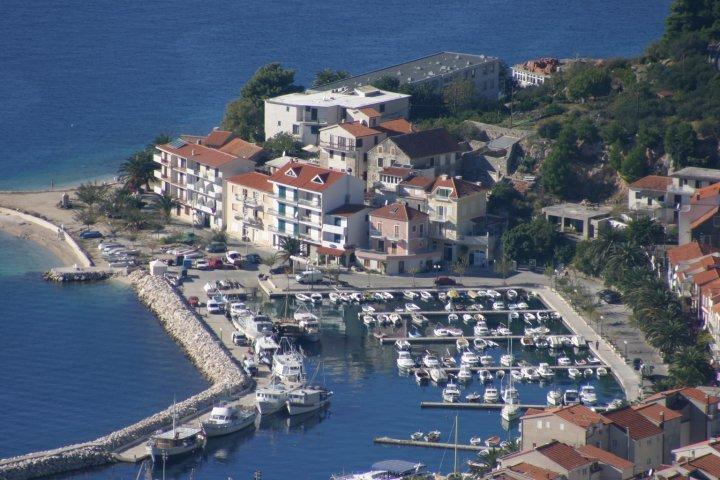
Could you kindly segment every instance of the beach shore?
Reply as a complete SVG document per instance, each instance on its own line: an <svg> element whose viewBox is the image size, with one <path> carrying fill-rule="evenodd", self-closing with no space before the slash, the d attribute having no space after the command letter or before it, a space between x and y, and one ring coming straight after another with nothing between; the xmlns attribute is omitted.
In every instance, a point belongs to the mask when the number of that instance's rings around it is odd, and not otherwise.
<svg viewBox="0 0 720 480"><path fill-rule="evenodd" d="M0 230L11 235L30 241L36 245L49 251L58 259L58 265L69 266L77 263L77 259L74 253L65 242L59 239L46 229L8 214L0 213Z"/></svg>

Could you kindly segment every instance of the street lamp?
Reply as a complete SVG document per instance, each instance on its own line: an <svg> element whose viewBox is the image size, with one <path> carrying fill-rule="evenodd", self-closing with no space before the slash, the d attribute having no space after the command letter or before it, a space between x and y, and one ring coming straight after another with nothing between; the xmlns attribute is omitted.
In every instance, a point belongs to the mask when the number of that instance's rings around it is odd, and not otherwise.
<svg viewBox="0 0 720 480"><path fill-rule="evenodd" d="M602 331L604 320L604 316L602 315L600 315L600 319L599 332L601 338L602 336Z"/></svg>
<svg viewBox="0 0 720 480"><path fill-rule="evenodd" d="M223 342L223 330L221 326L219 329L219 335L221 343Z"/></svg>
<svg viewBox="0 0 720 480"><path fill-rule="evenodd" d="M628 343L627 340L625 340L623 341L624 345L624 355L627 361L627 347Z"/></svg>

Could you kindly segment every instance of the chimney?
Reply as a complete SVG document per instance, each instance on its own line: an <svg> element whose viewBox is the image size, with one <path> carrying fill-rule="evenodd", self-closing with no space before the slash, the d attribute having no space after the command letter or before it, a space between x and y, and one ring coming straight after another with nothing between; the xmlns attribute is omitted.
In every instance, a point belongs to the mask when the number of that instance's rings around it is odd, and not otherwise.
<svg viewBox="0 0 720 480"><path fill-rule="evenodd" d="M195 156L195 151L193 148L191 151L191 156Z"/></svg>
<svg viewBox="0 0 720 480"><path fill-rule="evenodd" d="M448 175L446 174L441 174L439 179L446 180L448 179Z"/></svg>
<svg viewBox="0 0 720 480"><path fill-rule="evenodd" d="M660 427L662 428L664 424L664 411L661 411L659 412L660 416Z"/></svg>
<svg viewBox="0 0 720 480"><path fill-rule="evenodd" d="M454 178L457 180L462 180L462 175L456 175Z"/></svg>

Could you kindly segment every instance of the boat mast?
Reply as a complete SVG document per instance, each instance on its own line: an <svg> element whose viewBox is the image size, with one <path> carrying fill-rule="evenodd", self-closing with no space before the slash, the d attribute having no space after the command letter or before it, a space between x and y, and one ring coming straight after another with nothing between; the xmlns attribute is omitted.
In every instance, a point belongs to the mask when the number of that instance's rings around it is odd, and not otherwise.
<svg viewBox="0 0 720 480"><path fill-rule="evenodd" d="M456 412L455 421L455 434L454 455L454 471L453 469L454 474L457 474L457 463L458 441L458 415Z"/></svg>

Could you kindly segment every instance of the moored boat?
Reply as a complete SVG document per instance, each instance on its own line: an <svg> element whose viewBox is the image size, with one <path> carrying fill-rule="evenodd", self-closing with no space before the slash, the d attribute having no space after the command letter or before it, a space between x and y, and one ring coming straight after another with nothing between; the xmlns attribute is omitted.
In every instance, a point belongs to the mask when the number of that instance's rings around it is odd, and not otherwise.
<svg viewBox="0 0 720 480"><path fill-rule="evenodd" d="M240 410L226 404L221 404L213 408L208 419L202 422L202 428L207 437L215 437L233 433L253 425L256 418L256 412Z"/></svg>
<svg viewBox="0 0 720 480"><path fill-rule="evenodd" d="M292 416L311 412L319 409L329 404L330 400L334 392L321 387L305 387L296 389L288 393L287 404L288 413Z"/></svg>
<svg viewBox="0 0 720 480"><path fill-rule="evenodd" d="M553 407L562 405L563 401L563 395L561 391L553 389L548 392L546 397L547 405Z"/></svg>

